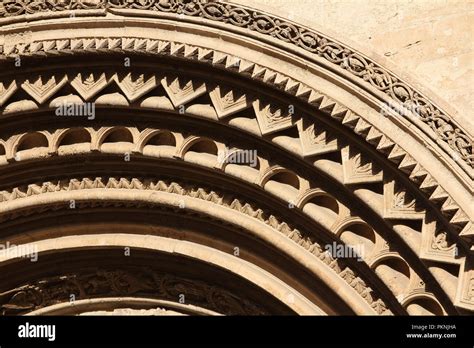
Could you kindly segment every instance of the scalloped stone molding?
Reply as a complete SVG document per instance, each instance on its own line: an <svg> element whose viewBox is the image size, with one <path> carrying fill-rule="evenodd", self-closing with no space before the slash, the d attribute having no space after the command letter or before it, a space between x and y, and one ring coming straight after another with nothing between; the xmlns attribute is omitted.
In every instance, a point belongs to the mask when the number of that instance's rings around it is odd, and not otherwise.
<svg viewBox="0 0 474 348"><path fill-rule="evenodd" d="M409 178L446 218L450 223L456 234L470 242L473 233L469 218L435 179L401 147L346 107L314 90L292 81L288 77L280 76L286 83L279 87L289 93L288 86L296 86L292 90L295 95L350 129L357 135L363 138L398 167ZM297 126L299 132L303 157L310 158L315 155L338 151L338 137L328 130L324 123L313 124L313 118L284 114L289 107L265 101L264 107L260 100L232 87L225 86L230 93L245 95L246 104L252 102L259 128L257 132L265 135ZM215 97L216 88L209 92L203 81L169 74L160 81L169 98L171 109L179 109L186 104L208 92L214 107L212 115L219 115L222 105ZM57 86L62 87L67 79L71 79L71 84L85 100L92 94L96 97L110 82L118 80L118 73L102 73L92 70L88 74L91 86L87 92L75 81L83 75L59 74L60 84ZM15 102L15 106L7 104L0 112L6 115L37 109L36 105ZM60 88L47 88L40 83L31 95L33 99L51 99ZM376 176L370 171L362 174L364 169L357 169L360 182L370 182L379 181L380 175ZM159 104L153 104L149 98L141 103L142 107L168 109L162 99ZM97 98L98 104L115 104L123 106L138 100L116 99L103 103ZM137 78L156 81L160 78L154 73L144 74L136 73ZM390 202L386 201L386 217L400 217L400 214L391 214ZM125 96L130 95L129 87L123 84L116 83ZM344 161L346 185L353 183L347 176L348 161ZM12 159L15 155L12 148L6 149L7 159ZM228 106L241 108L241 101L230 101ZM270 84L279 75L269 72L273 79L265 81ZM210 114L202 114L207 118L218 119ZM252 70L259 72L261 68L255 65ZM58 104L68 100L57 99ZM173 44L177 47L185 47L185 45ZM363 166L359 159L359 168ZM43 81L39 76L36 81ZM93 80L94 76L98 78L98 81ZM187 112L192 110L188 105ZM419 213L416 218L422 218ZM170 89L170 85L176 86ZM24 90L29 93L29 89Z"/></svg>
<svg viewBox="0 0 474 348"><path fill-rule="evenodd" d="M179 194L187 194L193 197L222 204L259 219L270 226L277 227L279 231L288 236L298 244L315 251L314 243L303 238L298 230L291 228L289 224L280 222L272 215L265 214L260 208L256 210L249 204L226 198L213 191L207 192L201 188L197 189L187 189L178 184L167 184L163 182L154 183L147 180L121 178L120 180L112 178L105 182L100 178L90 179L86 178L80 181L76 180L65 182L60 180L56 183L49 182L38 184L31 184L23 188L18 187L9 192L4 191L0 192L0 205L5 213L1 216L0 220L6 221L30 214L35 211L22 210L18 212L7 213L10 209L5 203L20 199L48 193L102 188L107 189L162 190ZM170 133L166 130L155 130L147 129L140 133L137 129L130 129L130 133L135 134L136 143L128 147L148 156L155 154L169 158L178 157L193 163L214 168L218 161L216 155L214 163L207 160L201 161L195 157L190 157L185 154L190 150L189 141L175 132L171 133L177 139L182 139L173 150L167 145L162 145L164 151L152 151L148 142L161 133ZM444 241L438 240L431 230L433 223L432 217L423 221L422 240L420 252L421 258L444 263L452 263L459 264L463 259L452 253L460 251L455 243L446 240L446 232L443 232ZM385 194L390 203L390 207L400 215L394 216L399 219L423 219L426 214L418 212L415 217L410 215L414 206L413 199L406 199L406 191L396 190L395 183L392 179L386 183L390 188ZM64 156L69 156L74 153L65 150L72 145L61 146L61 142L65 135L76 129L66 130L58 129L55 134L44 133L49 140L49 153ZM278 165L270 166L268 160L259 156L261 179L253 179L264 188L271 176L282 170L292 172ZM113 128L107 127L96 131L91 129L91 139L89 149L95 148L102 152L113 151L111 147L104 148L104 139L113 132ZM310 183L309 187L301 191L291 200L297 202L297 208L305 212L305 206L314 191L320 196L326 196L334 198L315 187ZM346 228L344 223L351 219L360 224L363 220L351 213L349 219L343 204L339 202L341 209L341 214L333 224L325 225L339 235ZM373 265L386 257L385 247L377 246L366 258L366 263ZM393 252L399 247L388 243L375 231L379 245L386 245L391 251L391 257L398 254ZM23 136L13 136L10 143L13 148L17 147ZM207 142L207 138L197 137L192 134L187 137L196 144L199 139ZM221 169L237 177L242 177L239 171L227 171L225 167ZM401 302L412 290L406 289L407 293L402 297L397 293L397 297ZM324 254L324 258L328 257L319 246L317 255ZM300 176L299 181L303 183L306 179ZM20 157L34 159L26 154ZM447 256L445 250L452 251ZM119 130L124 127L114 127ZM417 293L423 292L420 288ZM19 158L15 153L14 158ZM254 169L256 175L259 172Z"/></svg>
<svg viewBox="0 0 474 348"><path fill-rule="evenodd" d="M309 251L325 263L360 294L374 310L378 314L391 314L387 306L359 276L352 269L336 258L327 253L319 244L309 237L302 236L301 232L289 226L286 222L282 222L275 216L264 212L261 208L256 209L251 205L236 198L231 198L230 194L222 195L213 191L208 192L201 187L184 186L174 182L156 181L134 178L130 179L124 178L97 178L91 179L85 178L81 180L73 179L67 182L61 181L56 184L49 182L44 183L40 186L36 185L30 185L26 193L17 188L10 194L4 191L0 193L1 201L10 201L16 199L35 196L50 192L102 189L150 190L155 192L159 191L192 197L224 206L263 222L273 229L289 238L293 242ZM102 203L87 201L77 200L77 206L82 209L87 207L91 203L95 206ZM10 219L14 216L3 215L0 219ZM20 215L29 214L26 210Z"/></svg>
<svg viewBox="0 0 474 348"><path fill-rule="evenodd" d="M323 263L317 274L327 267L334 282L341 282L341 294L355 313L421 313L450 314L474 311L473 280L473 248L474 232L466 199L447 184L441 186L430 172L417 161L412 149L383 132L380 124L336 100L337 96L320 91L299 80L294 73L277 71L248 59L204 46L144 37L94 36L55 39L19 34L10 42L0 40L0 64L10 64L19 58L41 59L45 62L56 57L80 63L83 57L100 59L119 52L143 61L133 68L92 66L92 61L84 60L83 66L35 67L0 73L0 117L4 127L0 136L0 219L2 223L20 226L41 214L64 214L69 199L77 199L79 209L103 208L113 209L149 207L185 217L195 216L258 235L255 223L296 245L285 246L305 256L299 264ZM376 98L364 103L388 103L391 113L399 113L394 103L415 114L417 121L409 125L411 136L421 143L434 138L432 156L449 154L455 159L449 170L455 180L466 180L459 168L472 177L472 140L456 122L425 97L391 73L366 57L314 31L276 17L237 5L211 1L138 1L112 0L65 2L8 1L0 4L0 25L20 25L23 20L60 20L72 13L85 17L115 16L164 19L177 24L182 18L193 25L238 33L245 32L276 50L293 46L290 53L311 62L325 62L322 68L341 76L354 92L361 87ZM99 155L117 164L124 155L132 157L132 166L122 165L131 174L123 177L112 171L101 177L90 177L85 173L49 175L50 181L24 177L23 171L36 166L40 171L59 160L69 164L77 160L89 162ZM160 180L160 175L144 180L133 167L135 159L158 166L167 163L175 168L193 168L210 182L193 187ZM98 109L97 118L89 127L85 118L71 129L63 118L49 125L32 123L25 132L23 118L36 116L40 120L53 116L54 108L65 103L79 104L93 102ZM334 240L349 246L362 242L368 251L359 263L332 257L320 246ZM256 165L221 163L217 151L248 151L250 147L259 148ZM254 190L259 202L249 203L247 192L236 198L213 188L212 176L232 179L233 192L240 192L239 187ZM125 114L149 118L145 124L138 124L119 118ZM178 209L169 197L191 203L192 209ZM161 127L161 116L177 122L172 128ZM276 214L261 206L274 201ZM152 67L144 58L161 58ZM286 204L285 219L276 216ZM321 236L316 236L312 228L321 229Z"/></svg>
<svg viewBox="0 0 474 348"><path fill-rule="evenodd" d="M236 4L200 0L188 2L177 0L166 1L160 0L153 0L144 2L139 0L99 0L95 1L63 2L58 1L38 2L34 0L24 0L18 1L8 0L0 5L0 17L10 18L24 14L32 14L51 11L69 11L99 9L109 11L129 9L168 13L173 13L182 16L200 17L253 31L301 48L309 53L314 54L324 59L329 63L343 69L373 88L384 93L403 110L407 111L411 110L419 119L430 127L442 141L446 142L453 151L472 168L474 168L474 156L472 150L472 139L450 116L421 93L392 73L364 55L315 31L284 19ZM0 53L11 54L11 52L5 52L0 46ZM128 44L126 48L133 47Z"/></svg>

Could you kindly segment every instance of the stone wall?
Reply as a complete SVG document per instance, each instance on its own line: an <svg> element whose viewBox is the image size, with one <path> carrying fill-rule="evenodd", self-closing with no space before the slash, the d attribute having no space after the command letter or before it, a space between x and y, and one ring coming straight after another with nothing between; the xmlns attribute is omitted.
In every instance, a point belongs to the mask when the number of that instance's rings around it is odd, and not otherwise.
<svg viewBox="0 0 474 348"><path fill-rule="evenodd" d="M418 81L427 90L446 102L451 107L447 111L457 117L470 133L474 133L474 121L472 114L474 103L474 95L472 86L474 79L474 1L464 0L460 1L446 0L380 0L374 1L366 0L233 0L231 1L257 8L285 17L319 30L356 48L368 55L374 53L379 56L375 59L386 66L393 67L394 72L411 77L409 82Z"/></svg>

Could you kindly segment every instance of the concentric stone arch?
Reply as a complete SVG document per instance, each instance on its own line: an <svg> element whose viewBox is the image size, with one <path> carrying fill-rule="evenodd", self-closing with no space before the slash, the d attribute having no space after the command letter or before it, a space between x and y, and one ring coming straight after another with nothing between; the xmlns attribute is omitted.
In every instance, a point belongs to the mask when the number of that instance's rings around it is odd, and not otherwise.
<svg viewBox="0 0 474 348"><path fill-rule="evenodd" d="M168 215L198 214L202 222L217 219L239 233L215 241L217 253L233 251L222 245L249 245L245 238L256 238L282 257L293 258L295 295L320 309L312 314L459 314L473 309L472 282L472 147L467 134L435 104L362 55L295 24L234 5L195 3L195 12L182 3L165 11L157 0L144 9L141 2L78 2L76 7L29 8L25 0L26 16L5 4L0 8L2 67L0 75L0 217L3 225L2 240L18 244L32 242L55 246L58 231L39 215L57 217L63 230L75 229L65 222L73 200L86 217L94 210L108 211L168 209ZM41 314L42 304L23 303L41 277L37 279L18 279L0 292L3 309L22 306ZM288 285L288 269L250 246L240 258L256 265ZM337 259L324 252L324 246L334 242L350 245L362 243L369 252L362 262ZM219 163L217 153L228 148L258 151L258 167ZM58 117L53 113L59 104L93 102L97 110L95 119ZM314 51L283 35L284 27L296 30L301 40L315 39ZM179 239L194 238L204 245L211 243L200 226L188 236L173 235ZM254 24L236 25L238 14L248 13ZM222 9L226 21L206 14L212 8ZM273 34L258 25L261 18L274 24ZM88 238L76 220L76 241ZM164 194L174 196L171 201L153 201ZM321 299L316 290L332 293L328 300ZM389 107L397 97L405 109ZM64 298L52 298L47 306L64 302ZM34 289L42 296L50 296L47 289ZM76 271L78 278L86 264L82 262ZM330 289L338 284L339 296ZM56 248L46 247L53 256ZM452 180L440 183L448 175Z"/></svg>

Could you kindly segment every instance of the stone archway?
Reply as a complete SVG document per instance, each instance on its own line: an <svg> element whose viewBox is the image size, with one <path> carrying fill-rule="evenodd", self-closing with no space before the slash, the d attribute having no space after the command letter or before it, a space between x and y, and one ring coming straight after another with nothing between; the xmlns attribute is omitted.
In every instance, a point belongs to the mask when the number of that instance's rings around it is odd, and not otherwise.
<svg viewBox="0 0 474 348"><path fill-rule="evenodd" d="M194 1L94 1L33 3L26 1L0 4L0 114L0 238L4 244L39 247L37 264L7 253L0 258L1 275L0 306L3 314L89 313L94 311L147 310L154 308L187 314L461 314L474 310L472 252L472 142L462 127L427 97L367 57L322 34L274 16L232 4ZM326 250L333 245L363 247L360 257L340 257ZM66 116L70 105L94 105L95 114ZM242 154L237 164L227 159L234 154ZM76 307L65 310L72 294ZM63 105L66 112L58 116L57 109Z"/></svg>

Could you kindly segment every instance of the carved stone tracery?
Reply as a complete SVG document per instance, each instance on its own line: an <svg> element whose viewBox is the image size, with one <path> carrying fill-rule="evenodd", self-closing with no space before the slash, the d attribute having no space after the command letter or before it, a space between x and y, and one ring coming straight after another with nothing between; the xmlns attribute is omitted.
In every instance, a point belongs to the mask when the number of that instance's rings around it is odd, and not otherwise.
<svg viewBox="0 0 474 348"><path fill-rule="evenodd" d="M102 9L109 11L116 9L135 9L169 13L203 18L247 29L289 43L318 56L335 65L349 72L377 90L381 91L404 109L412 110L419 119L426 124L459 155L461 159L473 167L472 139L441 109L429 101L425 96L403 81L398 77L369 58L317 32L283 19L235 4L229 4L213 1L150 0L145 2L138 0L131 1L120 0L74 1L46 1L24 0L20 1L8 0L0 5L0 17L12 17L24 14L31 14L48 11L54 11Z"/></svg>
<svg viewBox="0 0 474 348"><path fill-rule="evenodd" d="M404 191L398 191L393 198L389 204L389 209L395 210L403 209L403 213L398 213L398 215L390 212L389 215L398 218L405 218L407 213L411 211L417 214L413 216L417 218L422 218L425 214L417 212L414 208L414 201L412 197L408 202L406 198L407 193ZM15 149L18 143L18 140L23 137L14 136L6 142L9 155L12 158L18 158L17 154L15 154L13 149ZM34 193L38 193L46 190L46 192L53 192L57 190L48 185L40 187L35 187L35 185L30 185L26 194L27 195ZM10 194L4 195L3 200L19 197L25 196L25 194L21 192L21 190L16 189ZM141 184L134 179L131 183L126 185L125 187L130 188L134 188L138 189L141 188ZM59 143L52 143L48 146L54 154L58 149ZM387 199L389 199L390 190L394 190L393 181L390 181L392 186L387 186L391 184L386 184L386 186L392 188L387 190L386 191ZM344 155L343 159L344 166L352 160ZM372 182L373 176L369 175L367 177L367 182ZM99 149L101 145L93 145L91 143L91 148L95 148ZM84 181L81 187L95 187L86 183L86 186L84 186ZM102 134L103 137L106 133L100 131L96 134ZM109 184L102 186L106 187L116 187ZM136 148L143 148L143 145L138 145L137 143ZM92 141L100 143L100 141L97 139ZM337 150L337 147L332 149L332 151ZM399 200L402 204L396 204ZM342 149L343 153L344 154L346 150ZM360 170L357 175L361 175ZM92 139L96 138L92 135ZM365 183L365 180L360 181ZM124 88L123 87L119 85L120 88ZM64 131L58 131L60 133ZM58 138L55 136L56 140ZM100 86L97 88L101 88ZM397 197L399 198L397 201Z"/></svg>
<svg viewBox="0 0 474 348"><path fill-rule="evenodd" d="M337 259L328 254L315 239L307 234L303 235L300 231L274 215L229 194L224 194L192 185L184 185L174 182L169 182L161 180L157 181L147 179L131 178L96 178L85 178L81 180L73 179L68 181L63 180L56 183L48 182L38 185L29 185L26 192L16 187L11 193L5 192L0 192L1 202L10 201L50 193L68 191L77 191L97 189L144 190L165 192L199 199L226 207L262 222L273 229L282 234L320 259L338 274L368 302L377 314L392 314L390 310L381 298L348 266L346 261ZM147 203L138 201L128 202L113 202L87 201L78 200L76 204L78 209L85 209L89 207L112 206L116 207L125 206L139 206ZM35 213L38 209L34 208L30 210L11 214L6 213L0 216L0 221L6 221ZM54 205L50 205L41 210L44 214L49 208L55 210L67 209L68 203L61 202ZM180 214L185 214L185 210L180 210ZM157 207L153 204L149 203L153 207Z"/></svg>
<svg viewBox="0 0 474 348"><path fill-rule="evenodd" d="M285 83L281 88L288 92L292 90L297 97L305 99L311 104L318 104L318 110L328 113L333 119L337 120L373 145L391 161L395 163L401 171L405 172L411 180L417 184L424 193L432 199L437 199L435 189L440 187L433 177L428 173L402 148L350 110L328 97L323 95L316 91L312 91L301 84L296 89L290 86L295 86L295 82L288 78L284 78ZM175 108L179 108L184 104L206 93L205 83L198 81L193 83L191 79L181 79L177 77L170 76L160 80ZM315 140L320 138L325 141L327 132L322 128L316 136L311 125L304 126L304 120L300 129L302 145L306 156L336 150L334 140L329 147L325 146L320 150L317 144L311 145ZM293 121L297 115L288 115L275 124L267 122L263 110L268 110L269 104L255 109L261 130L264 134L292 127ZM468 224L469 220L461 209L457 209L453 199L449 199L450 211L446 212L447 218L455 226L459 225L461 230L460 235L468 237L472 235L472 227ZM170 45L160 44L153 47L158 47L159 54L166 54L166 48L170 49ZM286 108L281 106L273 106L273 113L286 112ZM252 76L261 72L262 68L254 64ZM50 97L54 94L48 91L47 94L37 95L36 98L45 98ZM15 109L5 108L3 112L12 113ZM172 43L178 47L185 47L186 45ZM168 88L169 84L174 84L174 89ZM194 59L194 55L188 58ZM219 111L219 105L215 108ZM315 150L309 150L314 146ZM455 214L451 213L454 208ZM119 38L117 42L123 41ZM440 210L445 213L444 209Z"/></svg>
<svg viewBox="0 0 474 348"><path fill-rule="evenodd" d="M133 69L113 71L99 68L57 72L26 72L12 79L7 72L0 77L0 113L9 122L26 114L45 115L62 102L92 102L104 109L117 107L169 113L224 124L259 137L290 153L295 154L314 165L314 173L326 173L354 196L354 202L363 201L391 230L402 243L385 240L388 236L374 231L373 239L353 226L363 222L352 210L336 200L336 218L324 227L350 244L361 240L374 246L364 260L378 276L400 271L410 282L402 294L390 286L391 279L381 278L404 308L420 299L419 295L434 299L437 307L442 307L435 296L446 291L446 298L460 308L472 310L474 306L472 286L472 221L448 192L402 147L366 120L332 98L290 77L244 59L203 47L163 40L135 37L85 37L69 39L52 39L0 45L0 59L12 60L17 57L46 57L85 53L89 55L115 53L145 54L205 65L223 71L231 77L236 74L285 93L288 99L270 97L260 86L246 90L215 78L209 79L163 69ZM18 15L52 11L103 9L121 15L141 15L130 10L135 9L197 17L237 26L293 45L336 65L410 110L472 168L472 142L464 131L438 107L393 74L362 55L308 29L287 21L232 4L200 1L52 1L38 2L26 0L22 2L4 1L0 6L0 23ZM103 153L121 153L121 147L143 157L175 159L220 171L257 186L284 201L290 201L290 208L315 218L313 201L321 197L334 200L304 175L267 156L258 156L259 168L247 168L218 163L210 152L191 151L198 142L211 143L219 152L227 143L218 139L168 130L124 126L77 128L90 136L90 142L73 143L75 151L61 145L61 139L70 131L57 125L56 129L39 129L22 134L9 134L0 138L0 171L8 172L11 166L46 159ZM107 178L79 178L14 186L0 192L0 220L9 221L46 211L65 209L59 202L27 209L8 210L16 200L47 194L97 189L159 190L200 199L230 208L263 222L289 238L321 260L358 293L378 315L392 312L382 297L370 288L367 279L321 249L321 245L289 224L239 199L228 201L224 195L201 188L188 189L177 183L121 177ZM398 252L407 246L421 259L433 262L442 269L446 263L460 268L454 281L457 294L447 291L435 271L429 277L439 282L433 295L426 282ZM80 207L147 205L147 202L80 201ZM123 141L115 149L106 138L119 128L129 132L131 140ZM162 146L147 143L153 135L163 131L171 135L175 144ZM34 149L24 145L31 136L43 137L45 146ZM318 114L310 115L306 109L287 104L296 97ZM18 298L39 296L29 291L19 293ZM278 185L285 185L285 195L278 196ZM60 91L71 88L78 94L66 95ZM341 126L353 132L349 138ZM428 268L421 262L417 270ZM331 204L325 203L324 208L331 210ZM380 154L375 157L368 147ZM282 173L283 180L274 180ZM201 104L208 97L209 104ZM414 226L421 222L421 230ZM156 92L164 89L165 95Z"/></svg>
<svg viewBox="0 0 474 348"><path fill-rule="evenodd" d="M21 286L15 289L0 293L0 315L14 315L23 314L53 305L70 301L72 294L76 300L116 296L128 297L133 296L139 297L156 298L178 301L180 295L184 295L189 303L196 304L223 314L232 315L264 315L268 313L258 305L251 302L247 299L240 298L226 290L197 280L184 278L169 274L165 274L149 269L140 268L135 270L111 269L101 269L75 274L68 274L42 279L30 284Z"/></svg>

